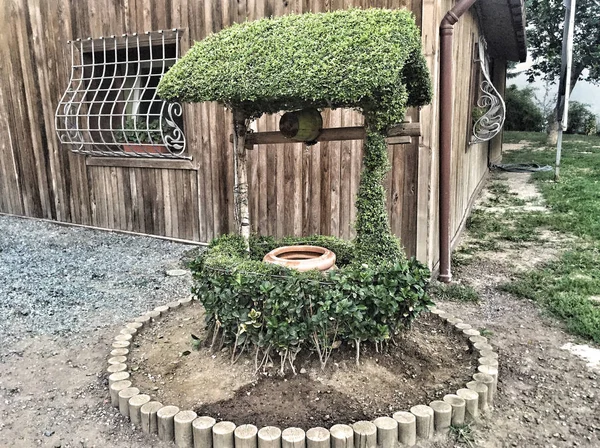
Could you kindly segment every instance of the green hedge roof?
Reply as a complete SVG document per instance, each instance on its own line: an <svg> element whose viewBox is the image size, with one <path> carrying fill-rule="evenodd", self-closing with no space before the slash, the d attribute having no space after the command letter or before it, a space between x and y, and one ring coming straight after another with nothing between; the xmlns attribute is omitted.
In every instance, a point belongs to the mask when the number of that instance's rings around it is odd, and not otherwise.
<svg viewBox="0 0 600 448"><path fill-rule="evenodd" d="M165 99L189 102L217 101L231 108L242 108L249 116L256 117L262 114L307 107L330 108L345 107L356 108L373 115L371 119L388 125L402 120L406 106L419 106L431 101L431 92L429 75L421 49L420 33L411 13L405 10L351 9L326 13L310 13L263 19L231 26L196 43L169 71L160 82L158 94Z"/></svg>

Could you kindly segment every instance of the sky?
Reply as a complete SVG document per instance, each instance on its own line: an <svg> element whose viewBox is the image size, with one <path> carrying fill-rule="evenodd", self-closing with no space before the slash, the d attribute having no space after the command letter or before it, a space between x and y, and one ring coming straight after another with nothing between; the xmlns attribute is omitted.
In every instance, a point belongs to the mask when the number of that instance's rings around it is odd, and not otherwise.
<svg viewBox="0 0 600 448"><path fill-rule="evenodd" d="M600 121L600 86L583 81L578 81L572 93L571 100L591 105L591 110L595 113ZM520 88L530 86L537 89L536 93L538 97L544 95L545 87L545 82L538 80L531 84L527 81L527 77L523 72L515 78L511 78L507 79L507 85L515 84ZM529 57L527 62L516 65L515 71L518 72L525 70L531 66L531 58ZM558 83L549 86L553 97L556 93L558 88Z"/></svg>

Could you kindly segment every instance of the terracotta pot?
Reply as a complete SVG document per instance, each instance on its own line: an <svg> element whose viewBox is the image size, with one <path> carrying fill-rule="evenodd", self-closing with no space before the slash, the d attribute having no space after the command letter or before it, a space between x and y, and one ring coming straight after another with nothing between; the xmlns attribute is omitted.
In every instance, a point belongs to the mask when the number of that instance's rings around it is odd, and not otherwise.
<svg viewBox="0 0 600 448"><path fill-rule="evenodd" d="M315 269L321 271L325 271L332 268L335 264L336 258L335 254L331 251L325 248L317 246L297 245L299 246L286 246L277 248L266 254L262 261L279 265L298 270L302 272Z"/></svg>

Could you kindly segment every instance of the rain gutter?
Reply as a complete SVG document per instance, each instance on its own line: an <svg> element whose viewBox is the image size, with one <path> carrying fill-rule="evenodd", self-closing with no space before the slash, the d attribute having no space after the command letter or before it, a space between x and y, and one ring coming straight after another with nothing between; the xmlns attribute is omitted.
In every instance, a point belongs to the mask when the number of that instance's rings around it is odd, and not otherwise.
<svg viewBox="0 0 600 448"><path fill-rule="evenodd" d="M451 206L451 171L452 149L453 107L453 61L452 54L454 26L460 18L477 0L459 0L451 10L447 12L440 25L440 135L439 139L440 153L439 194L439 228L440 266L438 279L442 282L447 283L451 281L451 265L450 261L451 249L450 233L451 229L450 210Z"/></svg>

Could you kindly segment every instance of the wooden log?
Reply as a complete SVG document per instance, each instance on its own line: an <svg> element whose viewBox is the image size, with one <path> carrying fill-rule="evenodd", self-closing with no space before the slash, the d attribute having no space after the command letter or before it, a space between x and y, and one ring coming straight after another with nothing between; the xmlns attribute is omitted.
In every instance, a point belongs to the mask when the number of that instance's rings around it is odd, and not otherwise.
<svg viewBox="0 0 600 448"><path fill-rule="evenodd" d="M354 448L354 431L351 426L343 424L337 424L330 427L331 443L331 448Z"/></svg>
<svg viewBox="0 0 600 448"><path fill-rule="evenodd" d="M292 427L284 429L281 436L282 442L282 448L306 448L306 441L305 432L303 429L295 427Z"/></svg>
<svg viewBox="0 0 600 448"><path fill-rule="evenodd" d="M193 411L189 410L185 410L177 413L174 417L174 425L175 443L178 448L194 448L193 432L192 423L197 417L197 414Z"/></svg>
<svg viewBox="0 0 600 448"><path fill-rule="evenodd" d="M474 381L484 383L488 388L487 401L489 406L493 406L494 392L494 378L490 375L482 373L477 373L473 375Z"/></svg>
<svg viewBox="0 0 600 448"><path fill-rule="evenodd" d="M498 360L497 358L489 357L482 357L478 358L479 365L485 365L496 368L497 370L499 363L498 365ZM110 364L110 360L109 358L109 362ZM121 357L116 357L119 358Z"/></svg>
<svg viewBox="0 0 600 448"><path fill-rule="evenodd" d="M496 367L491 366L487 365L480 365L478 368L478 372L490 375L494 378L493 389L493 394L495 395L497 390L498 376L498 368Z"/></svg>
<svg viewBox="0 0 600 448"><path fill-rule="evenodd" d="M443 397L443 401L451 405L452 409L451 424L454 426L460 426L464 425L465 419L465 411L466 401L462 398L457 395L453 394L448 394Z"/></svg>
<svg viewBox="0 0 600 448"><path fill-rule="evenodd" d="M150 323L151 317L146 314L135 318L134 321L143 325L146 325Z"/></svg>
<svg viewBox="0 0 600 448"><path fill-rule="evenodd" d="M478 393L478 400L479 412L483 412L487 411L488 405L487 397L488 395L488 387L485 383L474 381L466 383L466 387L471 390Z"/></svg>
<svg viewBox="0 0 600 448"><path fill-rule="evenodd" d="M428 406L422 405L416 405L411 408L410 411L415 416L416 420L416 433L417 437L425 440L429 439L433 436L434 430L434 412L432 408Z"/></svg>
<svg viewBox="0 0 600 448"><path fill-rule="evenodd" d="M377 444L377 427L372 422L366 421L358 421L352 425L354 432L354 448L376 448Z"/></svg>
<svg viewBox="0 0 600 448"><path fill-rule="evenodd" d="M169 308L170 307L162 305L164 306L158 306L153 310L159 312L161 317L165 315L169 310Z"/></svg>
<svg viewBox="0 0 600 448"><path fill-rule="evenodd" d="M131 341L133 337L131 334L120 334L116 336L115 336L114 340L117 341Z"/></svg>
<svg viewBox="0 0 600 448"><path fill-rule="evenodd" d="M366 138L365 128L362 126L355 126L353 127L344 127L328 128L322 129L320 135L316 138L315 142L361 140ZM250 146L266 144L278 144L289 143L290 139L286 138L280 131L270 131L268 132L261 132L247 133L245 141L246 146ZM421 135L421 124L417 122L415 123L401 123L390 128L387 138L406 137L417 137ZM230 134L230 142L233 142L234 136Z"/></svg>
<svg viewBox="0 0 600 448"><path fill-rule="evenodd" d="M129 349L125 348L120 348L122 349L114 349L110 352L110 356L112 357L119 356L124 356L126 357L129 353Z"/></svg>
<svg viewBox="0 0 600 448"><path fill-rule="evenodd" d="M447 323L452 326L456 325L456 324L464 322L462 320L462 319L456 317L452 317L448 319L447 318Z"/></svg>
<svg viewBox="0 0 600 448"><path fill-rule="evenodd" d="M140 393L139 389L134 387L130 387L121 390L118 394L119 406L119 410L122 415L129 418L129 400Z"/></svg>
<svg viewBox="0 0 600 448"><path fill-rule="evenodd" d="M158 431L157 411L164 406L159 402L155 401L151 401L141 406L140 410L141 418L141 424L142 432L152 434L156 434Z"/></svg>
<svg viewBox="0 0 600 448"><path fill-rule="evenodd" d="M464 388L457 391L456 395L465 400L465 422L472 421L479 417L479 403L478 405L479 398L479 394L476 392L466 388Z"/></svg>
<svg viewBox="0 0 600 448"><path fill-rule="evenodd" d="M137 425L141 425L141 410L142 406L151 401L150 396L145 394L139 394L130 398L129 403L129 417L132 424Z"/></svg>
<svg viewBox="0 0 600 448"><path fill-rule="evenodd" d="M125 371L127 370L127 365L124 363L118 363L116 364L110 364L107 369L107 371L110 375L111 374L118 372Z"/></svg>
<svg viewBox="0 0 600 448"><path fill-rule="evenodd" d="M398 422L398 440L400 443L410 447L416 445L416 419L415 415L409 412L400 411L393 414L393 418Z"/></svg>
<svg viewBox="0 0 600 448"><path fill-rule="evenodd" d="M181 410L176 406L164 406L157 411L156 416L157 417L158 435L159 439L165 441L174 441L175 432L174 427L174 417Z"/></svg>
<svg viewBox="0 0 600 448"><path fill-rule="evenodd" d="M108 378L109 385L109 389L110 391L110 387L113 383L118 381L129 380L130 376L130 373L126 371L122 371L111 374Z"/></svg>
<svg viewBox="0 0 600 448"><path fill-rule="evenodd" d="M472 329L466 329L462 331L463 334L468 337L476 336L480 336L480 332L477 330L470 328Z"/></svg>
<svg viewBox="0 0 600 448"><path fill-rule="evenodd" d="M213 448L234 448L234 433L236 426L233 422L227 421L217 422L212 428L213 440Z"/></svg>
<svg viewBox="0 0 600 448"><path fill-rule="evenodd" d="M108 359L108 363L109 365L118 364L122 364L126 362L127 361L127 357L125 356L115 356Z"/></svg>
<svg viewBox="0 0 600 448"><path fill-rule="evenodd" d="M247 151L245 146L247 129L247 119L243 112L239 110L233 110L234 146L234 170L235 176L234 199L236 210L236 218L239 234L243 237L246 242L246 250L249 251L248 241L251 229L250 223L248 190L247 169Z"/></svg>
<svg viewBox="0 0 600 448"><path fill-rule="evenodd" d="M234 431L234 440L235 448L257 448L257 438L258 428L254 425L248 424L237 426L237 428Z"/></svg>
<svg viewBox="0 0 600 448"><path fill-rule="evenodd" d="M484 337L479 335L469 336L469 340L473 345L479 343L487 343L488 339Z"/></svg>
<svg viewBox="0 0 600 448"><path fill-rule="evenodd" d="M214 418L207 416L202 416L195 419L192 423L193 436L194 444L194 448L212 448L213 440L212 429L216 422Z"/></svg>
<svg viewBox="0 0 600 448"><path fill-rule="evenodd" d="M330 448L330 433L327 429L320 427L310 428L306 433L307 448Z"/></svg>
<svg viewBox="0 0 600 448"><path fill-rule="evenodd" d="M491 350L481 350L480 353L481 357L498 359L498 353L495 352Z"/></svg>
<svg viewBox="0 0 600 448"><path fill-rule="evenodd" d="M127 328L127 327L120 330L120 334L128 334L133 336L134 335L137 333L137 329L133 328Z"/></svg>
<svg viewBox="0 0 600 448"><path fill-rule="evenodd" d="M493 347L488 343L478 342L474 344L475 349L481 352L481 351L486 350L493 350Z"/></svg>
<svg viewBox="0 0 600 448"><path fill-rule="evenodd" d="M146 313L146 315L150 317L150 321L153 322L160 320L161 313L158 311L153 310Z"/></svg>
<svg viewBox="0 0 600 448"><path fill-rule="evenodd" d="M131 387L132 383L128 380L123 380L119 381L116 381L111 384L110 389L111 403L114 408L119 408L119 392L124 389Z"/></svg>
<svg viewBox="0 0 600 448"><path fill-rule="evenodd" d="M129 328L138 330L143 327L143 324L140 322L131 322L127 324L126 323L126 328Z"/></svg>
<svg viewBox="0 0 600 448"><path fill-rule="evenodd" d="M282 431L277 427L271 426L261 428L258 432L258 448L281 448L281 435Z"/></svg>
<svg viewBox="0 0 600 448"><path fill-rule="evenodd" d="M452 406L444 401L436 400L431 402L429 406L433 409L434 413L434 430L437 432L447 432L451 424L452 412Z"/></svg>
<svg viewBox="0 0 600 448"><path fill-rule="evenodd" d="M378 417L373 422L377 429L377 448L396 448L398 440L398 422L394 419L390 417Z"/></svg>

